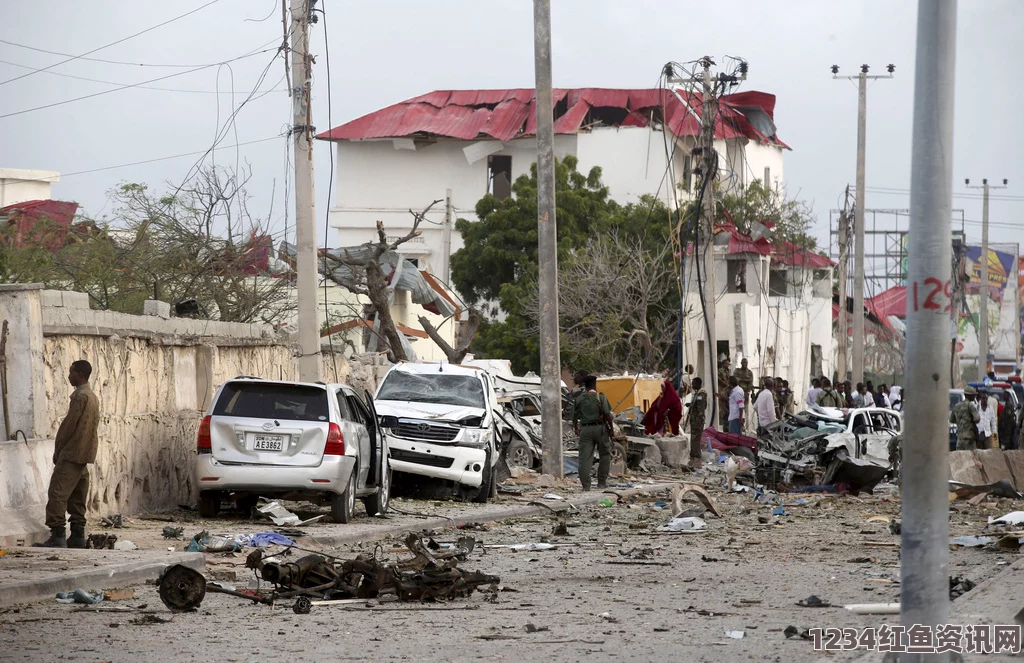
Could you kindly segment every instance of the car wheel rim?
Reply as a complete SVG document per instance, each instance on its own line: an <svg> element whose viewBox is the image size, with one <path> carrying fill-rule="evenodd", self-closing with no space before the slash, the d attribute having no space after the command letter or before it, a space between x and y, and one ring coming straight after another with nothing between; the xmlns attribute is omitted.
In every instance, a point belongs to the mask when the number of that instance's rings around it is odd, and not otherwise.
<svg viewBox="0 0 1024 663"><path fill-rule="evenodd" d="M525 448L518 448L513 450L512 459L512 464L516 466L525 467L529 466L530 462L529 453Z"/></svg>
<svg viewBox="0 0 1024 663"><path fill-rule="evenodd" d="M383 476L382 489L382 494L380 502L381 503L382 511L386 509L389 503L390 493L390 487L391 473L389 470L385 470Z"/></svg>
<svg viewBox="0 0 1024 663"><path fill-rule="evenodd" d="M354 513L355 493L355 469L353 469L353 473L347 492L347 509L349 514Z"/></svg>

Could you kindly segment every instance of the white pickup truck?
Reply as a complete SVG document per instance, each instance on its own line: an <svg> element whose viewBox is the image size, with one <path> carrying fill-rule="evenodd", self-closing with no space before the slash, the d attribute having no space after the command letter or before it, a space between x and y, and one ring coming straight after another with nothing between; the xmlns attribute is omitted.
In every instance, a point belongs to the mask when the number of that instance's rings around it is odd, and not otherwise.
<svg viewBox="0 0 1024 663"><path fill-rule="evenodd" d="M888 444L892 437L902 431L903 420L902 413L890 409L874 407L856 408L845 410L814 406L797 414L801 418L836 426L836 431L825 437L829 449L846 447L851 458L865 458L876 461L888 463Z"/></svg>

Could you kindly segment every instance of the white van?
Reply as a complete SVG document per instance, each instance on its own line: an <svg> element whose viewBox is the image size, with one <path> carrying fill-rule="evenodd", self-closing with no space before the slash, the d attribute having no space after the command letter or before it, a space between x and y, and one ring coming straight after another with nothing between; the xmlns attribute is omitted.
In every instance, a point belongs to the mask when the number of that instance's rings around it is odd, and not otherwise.
<svg viewBox="0 0 1024 663"><path fill-rule="evenodd" d="M493 384L490 375L482 369L443 363L401 363L391 369L380 384L374 401L378 416L389 425L384 429L389 441L391 466L396 473L395 482L402 482L402 472L452 481L460 487L462 493L480 503L496 495L496 466L499 459L494 411L496 406Z"/></svg>

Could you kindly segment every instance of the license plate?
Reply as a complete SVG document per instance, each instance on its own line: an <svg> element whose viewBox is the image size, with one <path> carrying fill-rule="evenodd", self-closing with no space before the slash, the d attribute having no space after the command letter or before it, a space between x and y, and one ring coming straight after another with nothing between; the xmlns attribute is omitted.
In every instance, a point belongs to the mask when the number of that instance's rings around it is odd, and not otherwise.
<svg viewBox="0 0 1024 663"><path fill-rule="evenodd" d="M276 435L256 435L254 438L253 450L260 451L283 451L284 437Z"/></svg>

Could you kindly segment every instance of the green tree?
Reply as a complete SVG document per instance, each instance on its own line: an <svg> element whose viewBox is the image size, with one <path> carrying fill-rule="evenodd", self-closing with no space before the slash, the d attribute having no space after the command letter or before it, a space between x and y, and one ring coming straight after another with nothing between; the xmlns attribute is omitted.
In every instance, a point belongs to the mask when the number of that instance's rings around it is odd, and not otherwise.
<svg viewBox="0 0 1024 663"><path fill-rule="evenodd" d="M816 240L808 233L815 220L810 206L802 200L786 198L785 191L781 192L764 185L762 181L756 179L745 188L731 191L722 196L716 208L716 222L727 222L730 216L740 232L749 232L753 222L773 224L771 239L777 243L787 240L805 249L812 250L816 248Z"/></svg>

